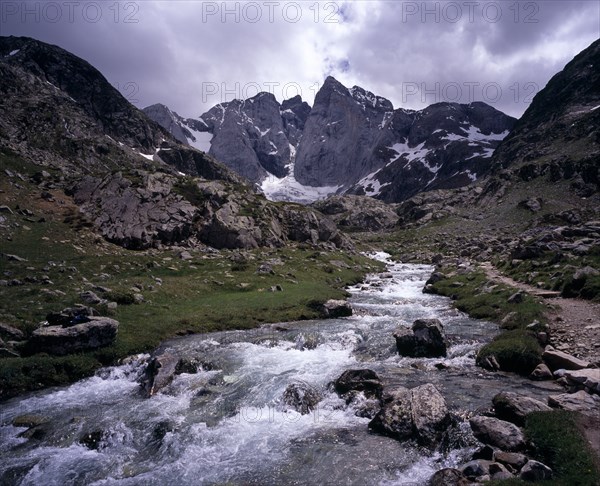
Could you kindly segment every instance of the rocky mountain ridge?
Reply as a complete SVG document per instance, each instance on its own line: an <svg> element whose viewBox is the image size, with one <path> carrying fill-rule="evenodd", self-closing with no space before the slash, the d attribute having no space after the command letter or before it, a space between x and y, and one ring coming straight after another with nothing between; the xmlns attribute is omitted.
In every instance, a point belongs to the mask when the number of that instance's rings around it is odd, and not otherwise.
<svg viewBox="0 0 600 486"><path fill-rule="evenodd" d="M207 245L218 248L243 248L283 246L291 241L347 247L348 241L328 218L309 208L271 204L241 177L205 153L181 144L169 133L132 105L91 65L58 47L28 38L0 37L0 95L4 99L0 109L0 161L7 171L16 202L19 189L18 177L24 183L36 185L42 193L59 190L70 196L90 225L108 240L131 249L143 249L163 245ZM39 177L25 178L18 167L36 166ZM288 125L288 132L293 132L292 120ZM8 193L6 202L13 201Z"/></svg>
<svg viewBox="0 0 600 486"><path fill-rule="evenodd" d="M319 91L312 109L298 96L279 104L272 94L261 93L247 100L235 100L217 105L197 119L184 119L165 107L157 111L156 105L144 109L148 115L167 129L178 133L181 141L194 144L199 135L192 131L214 134L211 142L200 147L249 180L258 184L269 198L279 200L313 201L335 193L344 193L371 196L387 202L403 201L421 191L464 186L489 172L492 153L513 126L514 119L481 102L464 105L453 103L438 103L420 111L395 109L390 101L357 86L348 89L332 77L328 77Z"/></svg>

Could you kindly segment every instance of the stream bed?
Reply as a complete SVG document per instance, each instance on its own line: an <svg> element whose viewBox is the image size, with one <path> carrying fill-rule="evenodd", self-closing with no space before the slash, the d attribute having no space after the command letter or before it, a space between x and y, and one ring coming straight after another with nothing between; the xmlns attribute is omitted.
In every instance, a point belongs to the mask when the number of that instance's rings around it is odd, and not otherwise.
<svg viewBox="0 0 600 486"><path fill-rule="evenodd" d="M408 388L432 382L444 396L451 411L461 413L489 408L493 395L507 389L535 397L550 385L507 374L487 372L475 366L475 351L498 332L496 324L469 318L452 308L449 298L421 293L432 266L392 263L384 253L375 256L388 264L387 274L369 276L365 282L349 289L354 316L346 318L289 323L252 330L223 332L183 337L164 343L161 348L181 356L198 359L203 364L197 373L180 373L169 386L149 399L141 396L139 381L149 356L134 356L121 366L102 369L94 376L69 386L29 394L3 403L0 413L0 485L122 485L423 485L437 469L459 464L472 451L467 448L432 453L409 442L402 442L368 431L369 418L357 416L356 406L341 400L329 385L347 369L368 368L375 371L386 386L402 385ZM448 358L418 359L399 357L392 334L397 326L409 326L418 318L440 318L450 343ZM282 402L284 391L291 383L307 383L324 397L313 412L302 415ZM29 438L21 436L28 429L11 425L14 419L25 414L44 417L43 434Z"/></svg>

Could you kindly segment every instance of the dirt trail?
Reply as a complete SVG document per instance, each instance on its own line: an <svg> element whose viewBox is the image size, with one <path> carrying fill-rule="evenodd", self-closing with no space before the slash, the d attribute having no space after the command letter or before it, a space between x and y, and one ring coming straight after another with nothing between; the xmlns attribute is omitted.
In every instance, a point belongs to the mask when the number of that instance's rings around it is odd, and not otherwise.
<svg viewBox="0 0 600 486"><path fill-rule="evenodd" d="M502 274L490 263L486 262L480 266L485 272L488 278L545 299L548 306L548 314L551 339L554 346L558 349L596 364L600 365L600 304L578 299L571 299L561 298L558 292L546 291L514 280Z"/></svg>

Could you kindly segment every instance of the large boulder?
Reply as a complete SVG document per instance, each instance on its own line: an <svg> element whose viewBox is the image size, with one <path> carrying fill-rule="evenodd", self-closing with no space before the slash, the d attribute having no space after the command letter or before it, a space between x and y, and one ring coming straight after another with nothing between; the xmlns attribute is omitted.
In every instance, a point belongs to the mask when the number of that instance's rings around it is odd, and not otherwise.
<svg viewBox="0 0 600 486"><path fill-rule="evenodd" d="M550 395L548 398L548 404L552 407L572 411L576 411L585 413L590 412L594 414L597 414L600 407L600 397L590 394L583 390L581 390L575 393L567 393L556 395Z"/></svg>
<svg viewBox="0 0 600 486"><path fill-rule="evenodd" d="M529 378L533 380L538 381L552 380L553 376L552 372L545 363L540 363L533 371L530 375Z"/></svg>
<svg viewBox="0 0 600 486"><path fill-rule="evenodd" d="M523 467L520 472L520 479L533 482L548 480L552 478L553 472L550 468L542 463L533 460L529 460Z"/></svg>
<svg viewBox="0 0 600 486"><path fill-rule="evenodd" d="M550 407L542 402L529 397L524 396L511 392L501 392L493 397L493 402L496 414L498 418L520 425L524 425L526 416L530 413L541 411L551 411Z"/></svg>
<svg viewBox="0 0 600 486"><path fill-rule="evenodd" d="M471 483L461 471L457 469L449 468L445 468L438 471L430 478L429 482L429 486L467 486Z"/></svg>
<svg viewBox="0 0 600 486"><path fill-rule="evenodd" d="M544 361L552 371L560 369L575 370L583 369L589 367L589 363L585 361L553 348L552 346L547 346L544 351L542 357Z"/></svg>
<svg viewBox="0 0 600 486"><path fill-rule="evenodd" d="M177 373L180 360L179 357L167 352L162 353L154 356L149 362L147 366L141 382L143 393L146 397L150 397L156 394L156 393L170 384Z"/></svg>
<svg viewBox="0 0 600 486"><path fill-rule="evenodd" d="M322 398L319 392L313 387L306 383L300 382L291 384L285 389L283 396L283 403L291 407L302 415L306 415L315 409L317 404Z"/></svg>
<svg viewBox="0 0 600 486"><path fill-rule="evenodd" d="M357 369L353 370L347 370L335 381L334 386L337 393L341 395L344 395L352 391L356 391L363 392L368 397L381 397L383 386L379 377L374 371L367 369Z"/></svg>
<svg viewBox="0 0 600 486"><path fill-rule="evenodd" d="M369 428L400 440L414 439L421 444L427 446L435 446L442 439L442 434L449 424L451 420L444 398L432 384L426 384L412 389L400 388L384 396L384 403L382 409L369 424Z"/></svg>
<svg viewBox="0 0 600 486"><path fill-rule="evenodd" d="M481 416L471 417L469 422L476 438L484 443L503 450L512 451L519 450L523 448L525 444L524 436L521 430L514 424L496 418Z"/></svg>
<svg viewBox="0 0 600 486"><path fill-rule="evenodd" d="M109 345L113 343L116 337L119 324L116 320L104 317L89 316L87 322L74 325L68 327L58 326L50 326L42 327L34 331L31 338L27 343L26 349L31 353L44 352L55 355L64 355L76 352L95 349Z"/></svg>
<svg viewBox="0 0 600 486"><path fill-rule="evenodd" d="M20 330L9 325L8 324L0 323L0 338L11 340L19 341L24 339L24 333Z"/></svg>
<svg viewBox="0 0 600 486"><path fill-rule="evenodd" d="M352 308L348 302L341 300L336 300L330 299L324 303L321 310L324 316L328 318L333 318L346 317L351 316L353 312Z"/></svg>
<svg viewBox="0 0 600 486"><path fill-rule="evenodd" d="M396 344L399 354L403 356L416 357L445 357L447 353L447 344L443 332L443 327L441 323L438 319L418 319L413 324L411 330L404 328L398 328L393 335L396 340Z"/></svg>
<svg viewBox="0 0 600 486"><path fill-rule="evenodd" d="M468 479L476 481L482 481L488 479L495 479L499 480L511 478L512 476L505 466L499 463L492 461L480 459L473 460L461 466L460 470Z"/></svg>
<svg viewBox="0 0 600 486"><path fill-rule="evenodd" d="M571 371L567 371L564 375L565 379L573 386L584 388L591 393L600 394L600 369L597 368L593 369L583 369Z"/></svg>

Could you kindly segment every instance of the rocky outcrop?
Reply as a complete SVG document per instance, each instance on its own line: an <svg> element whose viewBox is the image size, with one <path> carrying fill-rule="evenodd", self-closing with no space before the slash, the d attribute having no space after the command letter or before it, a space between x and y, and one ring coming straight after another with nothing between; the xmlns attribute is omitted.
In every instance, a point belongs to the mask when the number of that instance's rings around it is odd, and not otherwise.
<svg viewBox="0 0 600 486"><path fill-rule="evenodd" d="M450 416L444 398L432 384L427 384L411 389L401 388L385 394L383 398L383 406L381 410L368 425L372 429L400 440L413 439L423 445L433 447L441 440L443 432L450 423Z"/></svg>
<svg viewBox="0 0 600 486"><path fill-rule="evenodd" d="M493 397L493 403L496 415L498 418L520 425L524 425L525 421L527 415L533 412L548 411L552 410L549 406L539 401L529 397L516 394L512 392L501 392Z"/></svg>
<svg viewBox="0 0 600 486"><path fill-rule="evenodd" d="M520 450L525 446L525 441L523 433L517 426L512 423L491 417L479 416L471 418L469 422L476 438L486 444L508 451L515 451Z"/></svg>
<svg viewBox="0 0 600 486"><path fill-rule="evenodd" d="M159 103L147 107L142 110L149 118L161 126L175 138L176 140L185 145L189 145L189 140L193 139L193 135L185 125L184 119L175 112L171 111L167 106Z"/></svg>
<svg viewBox="0 0 600 486"><path fill-rule="evenodd" d="M366 231L376 231L394 228L398 222L399 218L395 210L395 205L391 204L387 204L369 197L345 195L347 196L333 196L327 199L315 202L313 206L321 212L331 217L339 227L349 231L355 230Z"/></svg>
<svg viewBox="0 0 600 486"><path fill-rule="evenodd" d="M36 353L43 352L59 356L77 352L95 349L109 345L113 343L117 334L119 323L115 320L105 317L89 316L87 321L67 327L59 326L50 326L42 327L34 331L26 346L27 351L31 353Z"/></svg>
<svg viewBox="0 0 600 486"><path fill-rule="evenodd" d="M282 399L284 404L288 405L304 416L314 410L322 398L320 393L315 388L308 384L303 382L290 384L285 390Z"/></svg>
<svg viewBox="0 0 600 486"><path fill-rule="evenodd" d="M396 330L393 335L395 337L397 349L400 355L414 357L445 357L447 352L447 346L443 331L443 327L441 323L438 319L418 319L413 324L411 330L402 327Z"/></svg>
<svg viewBox="0 0 600 486"><path fill-rule="evenodd" d="M140 174L143 178L143 186L137 186L120 172L100 179L90 176L86 177L73 188L74 201L80 206L82 213L86 215L105 238L110 241L130 249L143 249L154 246L158 243L171 244L180 242L190 236L194 217L198 209L181 197L171 192L174 182L173 178L164 174Z"/></svg>
<svg viewBox="0 0 600 486"><path fill-rule="evenodd" d="M465 185L484 173L489 167L491 153L512 126L515 120L482 103L463 105L448 103L438 103L418 112L401 109L395 110L390 102L359 87L348 89L332 77L328 77L317 94L298 148L294 169L296 180L310 186L341 186L353 194L373 196L388 202L400 201L408 198L420 191Z"/></svg>

